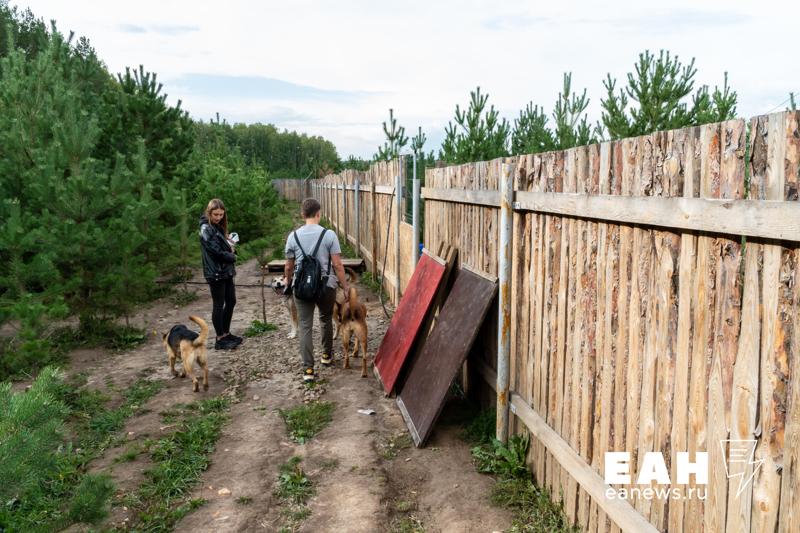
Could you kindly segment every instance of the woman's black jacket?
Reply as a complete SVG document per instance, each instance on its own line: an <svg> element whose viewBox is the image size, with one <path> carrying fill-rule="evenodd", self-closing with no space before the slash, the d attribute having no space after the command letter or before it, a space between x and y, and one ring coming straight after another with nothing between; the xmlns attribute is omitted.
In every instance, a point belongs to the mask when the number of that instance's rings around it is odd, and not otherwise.
<svg viewBox="0 0 800 533"><path fill-rule="evenodd" d="M236 258L225 236L219 227L209 222L204 214L200 219L200 238L204 275L207 281L211 282L234 277L235 275L235 269L234 265Z"/></svg>

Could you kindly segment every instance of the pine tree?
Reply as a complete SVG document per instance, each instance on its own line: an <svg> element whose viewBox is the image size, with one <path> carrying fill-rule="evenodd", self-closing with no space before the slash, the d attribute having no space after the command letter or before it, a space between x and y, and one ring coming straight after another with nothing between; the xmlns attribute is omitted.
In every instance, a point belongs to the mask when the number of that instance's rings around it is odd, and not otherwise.
<svg viewBox="0 0 800 533"><path fill-rule="evenodd" d="M735 116L737 94L729 88L726 74L722 90L716 88L710 96L707 87L703 86L693 95L690 107L687 99L694 89L694 79L697 72L694 59L687 65L683 65L677 56L673 57L663 49L658 57L646 51L640 55L634 73L627 73L627 87L616 90L616 81L608 74L604 84L608 96L601 101L603 110L602 119L606 131L611 140L647 134L657 131L673 129L730 119ZM633 106L634 101L638 107Z"/></svg>
<svg viewBox="0 0 800 533"><path fill-rule="evenodd" d="M427 139L427 136L422 132L421 127L418 127L418 131L416 135L412 138L411 144L411 148L413 152L418 158L424 158L424 153L423 149Z"/></svg>
<svg viewBox="0 0 800 533"><path fill-rule="evenodd" d="M439 159L449 163L460 163L487 160L508 155L508 142L510 127L505 119L500 120L499 113L492 105L487 109L489 95L480 93L480 86L475 91L471 91L469 108L464 112L457 103L455 113L455 124L449 121L445 131L445 139L440 150Z"/></svg>
<svg viewBox="0 0 800 533"><path fill-rule="evenodd" d="M390 114L388 125L384 120L382 125L386 140L383 146L378 147L378 151L374 156L374 160L379 161L388 161L398 157L402 149L407 145L408 138L405 134L405 128L397 125L397 121L393 115L393 109L389 108Z"/></svg>

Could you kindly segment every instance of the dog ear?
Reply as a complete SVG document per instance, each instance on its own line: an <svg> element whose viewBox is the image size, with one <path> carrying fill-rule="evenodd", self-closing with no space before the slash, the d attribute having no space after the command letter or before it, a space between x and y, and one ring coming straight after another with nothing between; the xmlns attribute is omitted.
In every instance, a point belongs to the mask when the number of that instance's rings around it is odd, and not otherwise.
<svg viewBox="0 0 800 533"><path fill-rule="evenodd" d="M162 341L166 341L167 337L167 335L165 332L162 336Z"/></svg>

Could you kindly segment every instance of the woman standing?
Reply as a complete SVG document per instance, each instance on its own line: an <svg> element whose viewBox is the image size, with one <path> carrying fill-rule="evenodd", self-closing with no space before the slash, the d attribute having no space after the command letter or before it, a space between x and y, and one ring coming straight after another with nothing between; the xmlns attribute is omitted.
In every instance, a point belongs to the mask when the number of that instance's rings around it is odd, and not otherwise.
<svg viewBox="0 0 800 533"><path fill-rule="evenodd" d="M243 339L230 333L230 325L236 300L234 283L236 254L233 243L229 239L227 214L223 202L218 199L212 199L200 219L200 237L204 274L210 288L213 303L212 320L216 333L215 349L234 349L241 343Z"/></svg>

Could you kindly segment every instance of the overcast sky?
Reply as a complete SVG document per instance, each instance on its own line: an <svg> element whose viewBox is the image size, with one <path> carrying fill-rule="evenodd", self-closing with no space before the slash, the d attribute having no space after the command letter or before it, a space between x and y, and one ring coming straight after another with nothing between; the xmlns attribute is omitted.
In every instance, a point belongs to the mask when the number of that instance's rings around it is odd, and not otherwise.
<svg viewBox="0 0 800 533"><path fill-rule="evenodd" d="M230 122L263 122L333 140L341 156L371 157L384 140L381 127L390 107L411 137L420 125L429 138L425 150L438 149L456 104L467 105L470 90L479 84L502 115L512 121L530 100L551 112L565 71L573 71L573 87L588 88L590 120L599 119L605 74L624 80L642 50L668 49L685 61L696 58L697 84L722 85L724 71L739 95L738 114L744 118L784 108L789 91L800 92L800 63L797 59L800 12L800 1L659 1L573 2L565 0L542 2L464 0L385 2L376 0L191 2L174 0L101 1L11 0L11 4L30 9L39 17L56 20L59 30L87 37L113 73L142 64L159 75L172 102L179 99L194 118L206 120L218 113Z"/></svg>

